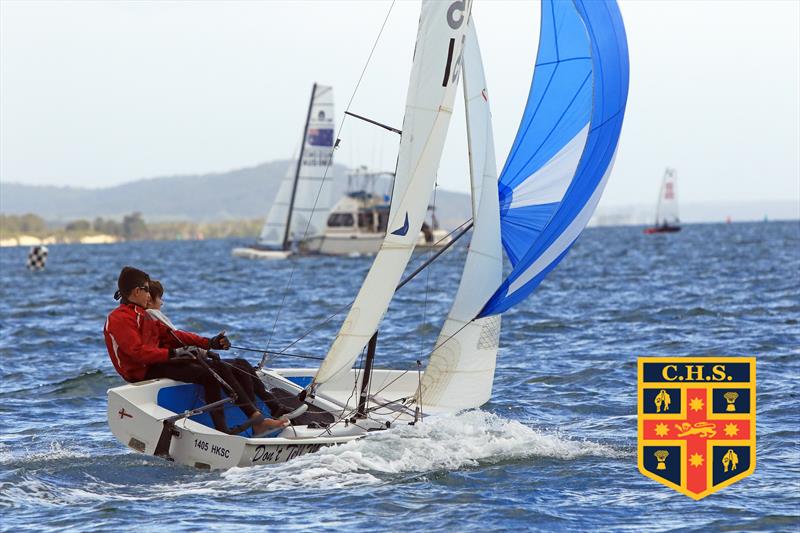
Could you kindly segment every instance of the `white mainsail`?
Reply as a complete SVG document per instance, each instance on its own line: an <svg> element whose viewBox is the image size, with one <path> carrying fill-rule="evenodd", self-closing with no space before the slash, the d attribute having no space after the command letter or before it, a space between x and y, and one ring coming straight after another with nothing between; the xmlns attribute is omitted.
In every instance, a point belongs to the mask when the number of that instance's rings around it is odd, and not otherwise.
<svg viewBox="0 0 800 533"><path fill-rule="evenodd" d="M662 181L656 213L656 226L674 226L679 224L676 184L677 177L675 169L667 168Z"/></svg>
<svg viewBox="0 0 800 533"><path fill-rule="evenodd" d="M500 229L497 172L489 100L474 20L470 17L465 45L463 69L473 213L473 234L460 283L454 302L437 340L422 381L418 402L426 411L463 409L480 406L490 398L498 349L501 317L497 315L473 320L502 280L503 265Z"/></svg>
<svg viewBox="0 0 800 533"><path fill-rule="evenodd" d="M314 84L301 150L301 161L290 166L280 185L278 192L268 214L258 241L258 246L270 249L288 249L293 242L323 233L328 214L335 200L334 195L333 179L328 174L332 158L335 136L333 93L332 87Z"/></svg>
<svg viewBox="0 0 800 533"><path fill-rule="evenodd" d="M338 334L314 379L314 384L322 384L351 367L361 351L375 332L390 303L396 287L410 258L426 213L428 201L433 188L451 115L461 67L461 57L472 1L441 2L434 0L423 0L408 92L387 234L368 274Z"/></svg>
<svg viewBox="0 0 800 533"><path fill-rule="evenodd" d="M290 164L283 178L280 183L278 191L267 215L259 237L257 241L257 246L265 248L279 250L283 249L283 245L289 213L289 209L296 170L296 164Z"/></svg>

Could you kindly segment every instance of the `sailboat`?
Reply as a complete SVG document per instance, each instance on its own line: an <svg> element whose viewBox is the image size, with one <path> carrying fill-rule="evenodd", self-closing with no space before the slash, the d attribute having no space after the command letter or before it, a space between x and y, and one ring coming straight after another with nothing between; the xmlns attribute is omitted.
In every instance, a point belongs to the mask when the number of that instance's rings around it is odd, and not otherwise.
<svg viewBox="0 0 800 533"><path fill-rule="evenodd" d="M398 424L422 424L427 416L480 407L490 398L499 343L501 314L528 297L570 249L591 217L610 174L624 116L628 86L628 55L624 26L616 2L542 2L540 42L532 84L517 135L499 178L496 169L489 99L470 2L424 0L422 6L406 104L388 229L380 250L319 369L259 369L259 376L272 393L307 406L313 420L298 420L272 437L254 438L246 432L232 436L212 429L197 386L159 379L110 389L108 417L112 432L130 448L200 468L217 469L285 461L325 446L351 441ZM473 216L471 241L456 296L424 369L374 369L380 324L392 298L420 269L402 279L417 238L415 228L420 227L434 183L457 89L462 76L466 111ZM354 362L366 351L363 368L353 369ZM244 417L228 404L229 416ZM511 267L504 270L504 251ZM466 226L453 242L468 232Z"/></svg>
<svg viewBox="0 0 800 533"><path fill-rule="evenodd" d="M645 234L666 233L670 233L677 232L681 230L680 222L678 214L678 209L676 185L677 174L675 169L666 168L662 181L657 204L655 223L653 227L649 227L645 229Z"/></svg>
<svg viewBox="0 0 800 533"><path fill-rule="evenodd" d="M332 87L314 83L310 98L299 156L295 165L290 165L267 215L259 237L253 246L233 248L232 256L256 259L284 259L291 255L301 241L322 234L330 210L334 202L333 180L327 173L332 163L335 135L333 92Z"/></svg>

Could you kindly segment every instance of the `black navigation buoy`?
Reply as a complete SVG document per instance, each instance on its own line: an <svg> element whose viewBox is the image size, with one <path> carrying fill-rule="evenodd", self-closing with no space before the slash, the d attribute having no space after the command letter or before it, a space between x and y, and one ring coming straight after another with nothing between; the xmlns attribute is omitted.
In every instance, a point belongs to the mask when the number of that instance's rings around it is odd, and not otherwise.
<svg viewBox="0 0 800 533"><path fill-rule="evenodd" d="M27 263L27 268L32 271L42 271L45 267L48 255L48 248L42 245L32 246L28 254Z"/></svg>

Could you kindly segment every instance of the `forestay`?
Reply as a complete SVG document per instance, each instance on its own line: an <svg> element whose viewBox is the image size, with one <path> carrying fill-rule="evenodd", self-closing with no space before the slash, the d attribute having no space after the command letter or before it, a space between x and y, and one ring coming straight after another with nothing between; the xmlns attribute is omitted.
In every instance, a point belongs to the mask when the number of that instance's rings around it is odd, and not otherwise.
<svg viewBox="0 0 800 533"><path fill-rule="evenodd" d="M387 308L414 248L433 188L450 119L461 67L461 56L471 5L469 0L446 2L424 0L422 4L414 55L408 90L387 234L368 274L342 326L314 380L314 384L322 384L351 367L361 351L375 332Z"/></svg>
<svg viewBox="0 0 800 533"><path fill-rule="evenodd" d="M676 173L675 169L667 168L662 181L656 213L656 226L662 226L675 225L679 224L676 182Z"/></svg>
<svg viewBox="0 0 800 533"><path fill-rule="evenodd" d="M478 315L485 316L501 313L527 297L564 256L588 222L599 200L612 167L620 133L627 98L629 66L625 31L619 9L615 1L549 1L542 2L540 41L532 85L519 129L499 181L500 216L503 246L512 264L513 269Z"/></svg>
<svg viewBox="0 0 800 533"><path fill-rule="evenodd" d="M333 92L332 87L314 84L298 165L291 165L281 183L276 197L270 209L258 241L259 246L270 249L284 249L294 242L322 233L325 228L325 222L335 200L333 182L332 178L328 174L332 158L335 135Z"/></svg>
<svg viewBox="0 0 800 533"><path fill-rule="evenodd" d="M418 400L426 411L463 409L483 405L491 395L500 331L500 315L473 320L496 287L501 283L503 267L497 188L497 174L489 99L474 20L470 18L465 42L463 68L463 83L467 125L473 217L473 233L459 287L453 305L440 333L423 378Z"/></svg>

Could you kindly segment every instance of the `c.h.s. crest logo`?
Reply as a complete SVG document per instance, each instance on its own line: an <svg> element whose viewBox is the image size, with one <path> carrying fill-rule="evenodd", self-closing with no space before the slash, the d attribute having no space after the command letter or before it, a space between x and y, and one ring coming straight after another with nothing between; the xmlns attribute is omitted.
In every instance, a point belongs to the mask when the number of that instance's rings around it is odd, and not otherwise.
<svg viewBox="0 0 800 533"><path fill-rule="evenodd" d="M755 357L694 358L690 357L673 358L643 357L638 359L638 466L642 474L697 500L736 482L753 473L756 459L755 431L756 383Z"/></svg>

